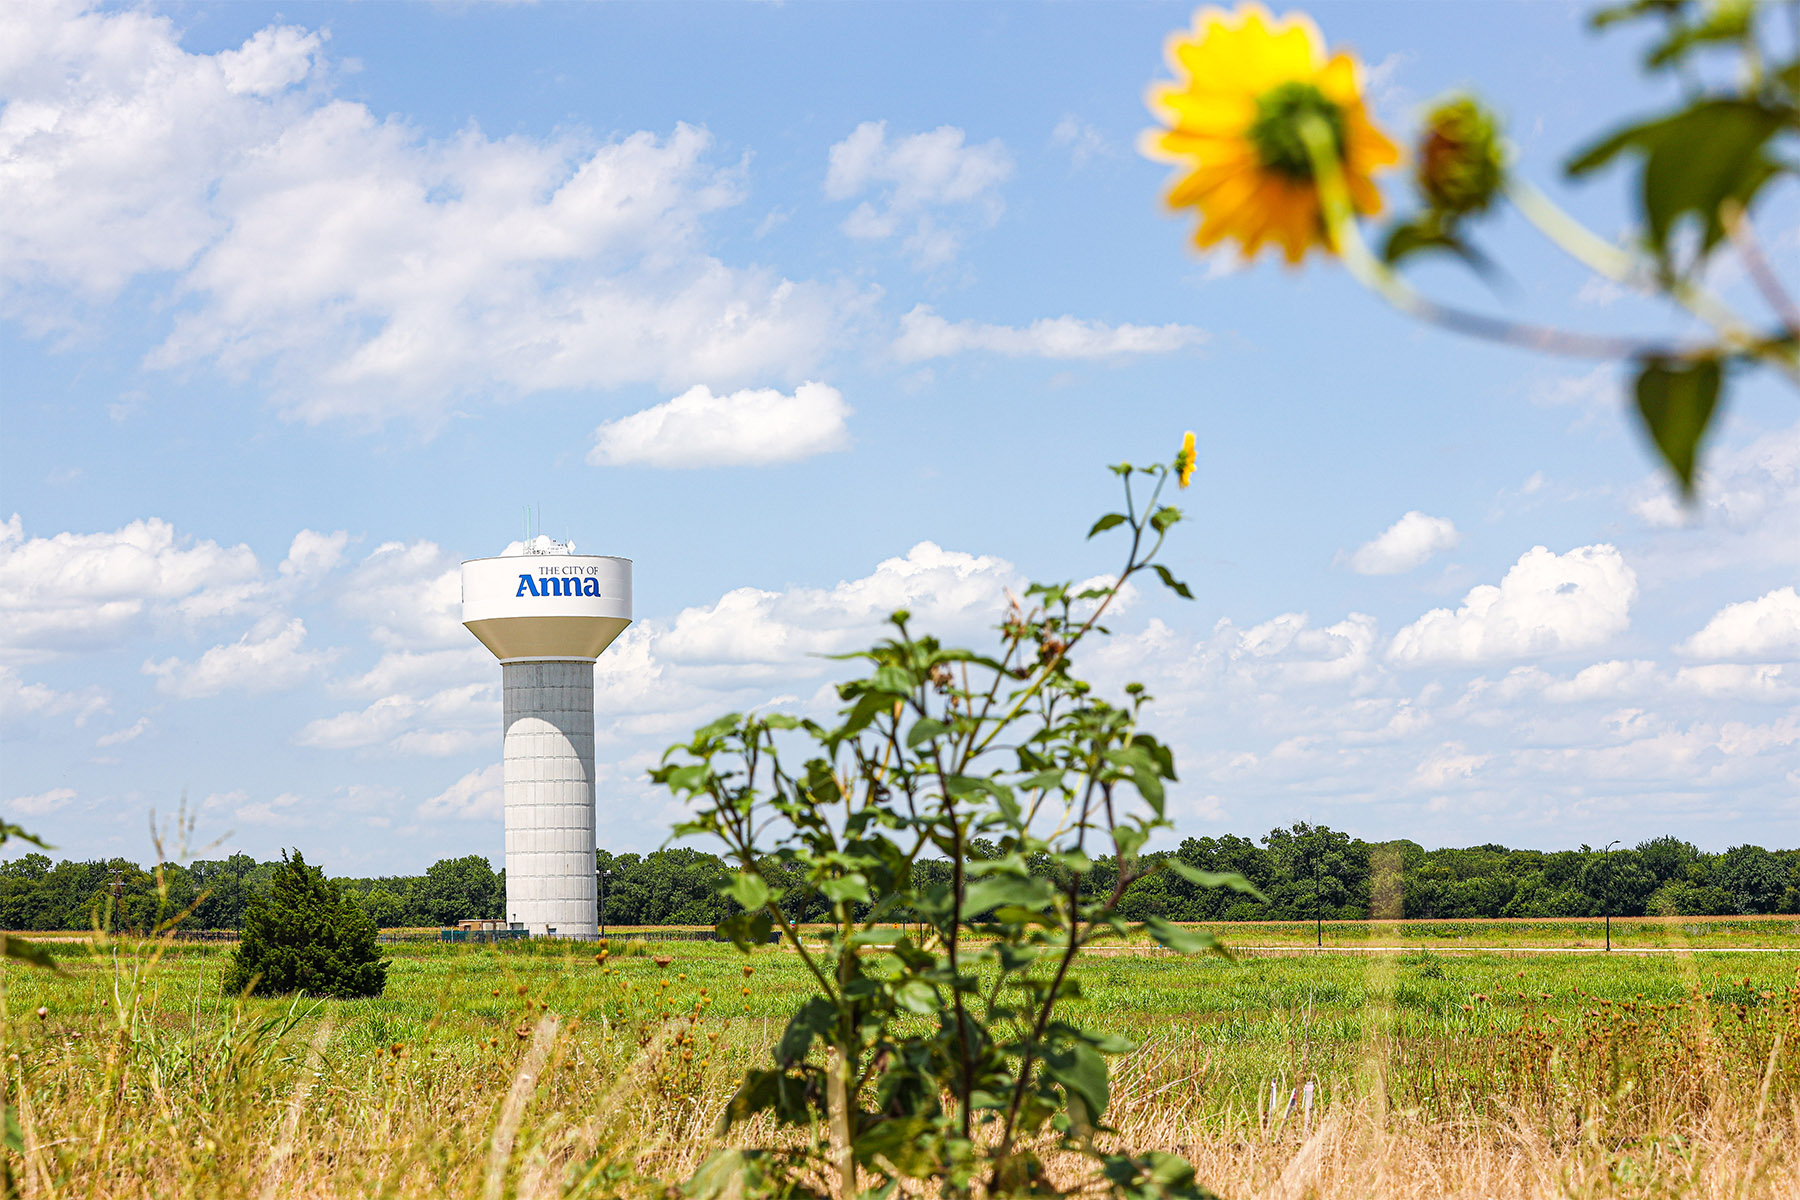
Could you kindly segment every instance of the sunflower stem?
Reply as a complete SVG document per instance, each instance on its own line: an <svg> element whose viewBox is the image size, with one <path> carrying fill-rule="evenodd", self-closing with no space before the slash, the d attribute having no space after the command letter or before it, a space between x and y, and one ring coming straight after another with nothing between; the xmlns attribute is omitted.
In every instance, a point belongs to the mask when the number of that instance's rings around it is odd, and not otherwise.
<svg viewBox="0 0 1800 1200"><path fill-rule="evenodd" d="M1329 128L1314 116L1301 116L1298 127L1311 155L1330 246L1354 278L1403 314L1467 335L1551 353L1577 357L1614 359L1650 356L1680 358L1705 356L1717 352L1710 344L1673 345L1634 338L1584 334L1488 316L1449 306L1421 295L1377 258L1363 240Z"/></svg>
<svg viewBox="0 0 1800 1200"><path fill-rule="evenodd" d="M1576 220L1530 182L1510 175L1504 192L1516 209L1553 244L1598 274L1624 286L1643 290L1657 278L1654 267L1639 257L1617 248ZM1714 330L1723 344L1738 352L1757 356L1796 379L1794 351L1783 349L1758 333L1739 313L1712 292L1687 278L1671 277L1663 280L1663 290L1675 301Z"/></svg>

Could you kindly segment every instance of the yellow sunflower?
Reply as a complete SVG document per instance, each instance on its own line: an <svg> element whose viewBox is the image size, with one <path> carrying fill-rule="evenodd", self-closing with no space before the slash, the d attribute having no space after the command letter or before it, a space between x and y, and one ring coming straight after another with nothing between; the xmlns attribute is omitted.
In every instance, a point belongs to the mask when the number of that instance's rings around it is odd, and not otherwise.
<svg viewBox="0 0 1800 1200"><path fill-rule="evenodd" d="M1175 461L1175 470L1180 488L1186 489L1189 485L1197 463L1196 438L1193 431L1187 431L1184 436L1182 446Z"/></svg>
<svg viewBox="0 0 1800 1200"><path fill-rule="evenodd" d="M1311 160L1299 127L1306 116L1319 117L1332 134L1354 209L1361 214L1377 214L1383 205L1371 174L1400 160L1398 148L1371 122L1362 97L1359 63L1346 52L1327 56L1318 27L1302 13L1275 20L1261 5L1244 4L1231 13L1209 7L1196 12L1193 30L1170 35L1165 50L1178 82L1154 85L1147 100L1153 113L1170 128L1147 132L1142 147L1147 155L1188 168L1166 195L1170 208L1194 207L1202 217L1194 240L1203 250L1234 238L1245 260L1253 259L1266 243L1279 244L1289 265L1298 264L1314 244L1331 250Z"/></svg>

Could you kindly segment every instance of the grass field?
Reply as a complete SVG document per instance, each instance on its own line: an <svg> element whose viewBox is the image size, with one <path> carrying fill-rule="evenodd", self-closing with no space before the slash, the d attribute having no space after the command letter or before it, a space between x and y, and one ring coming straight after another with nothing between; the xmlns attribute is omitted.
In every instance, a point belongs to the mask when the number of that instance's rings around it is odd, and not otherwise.
<svg viewBox="0 0 1800 1200"><path fill-rule="evenodd" d="M1354 948L1423 947L1439 952L1456 952L1462 949L1601 949L1605 945L1607 923L1601 918L1519 918L1333 922L1249 922L1224 924L1215 928L1233 945L1249 947L1313 946L1318 934L1326 947ZM1710 917L1615 917L1610 921L1611 945L1617 950L1800 949L1800 915Z"/></svg>
<svg viewBox="0 0 1800 1200"><path fill-rule="evenodd" d="M698 943L628 944L616 937L608 965L596 965L591 944L396 945L387 995L367 1002L237 1001L220 993L226 946L128 946L68 955L56 976L9 963L3 970L5 1093L20 1122L8 1179L24 1195L101 1197L655 1195L702 1159L737 1070L764 1055L807 986L792 954ZM1406 946L1386 954L1253 957L1234 963L1135 952L1095 959L1081 969L1081 1023L1131 1035L1140 1049L1116 1064L1112 1121L1127 1145L1186 1153L1224 1196L1800 1197L1800 955L1775 953L1627 955L1444 954ZM1233 941L1289 940L1297 927L1227 927ZM1316 1084L1311 1119L1287 1099L1308 1079ZM1765 936L1793 938L1789 920Z"/></svg>

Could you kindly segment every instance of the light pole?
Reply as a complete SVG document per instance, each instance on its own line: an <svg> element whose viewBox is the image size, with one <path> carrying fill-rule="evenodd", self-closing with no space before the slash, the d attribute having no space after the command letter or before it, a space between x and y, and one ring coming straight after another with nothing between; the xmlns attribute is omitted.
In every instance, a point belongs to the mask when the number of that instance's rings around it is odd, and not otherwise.
<svg viewBox="0 0 1800 1200"><path fill-rule="evenodd" d="M1609 867L1609 857L1611 848L1619 843L1619 839L1615 839L1603 848L1603 874L1602 878L1603 896L1603 910L1605 914L1605 951L1610 953L1610 905L1611 879Z"/></svg>
<svg viewBox="0 0 1800 1200"><path fill-rule="evenodd" d="M612 872L608 870L599 871L600 878L599 883L599 931L602 938L606 937L606 881L610 879Z"/></svg>

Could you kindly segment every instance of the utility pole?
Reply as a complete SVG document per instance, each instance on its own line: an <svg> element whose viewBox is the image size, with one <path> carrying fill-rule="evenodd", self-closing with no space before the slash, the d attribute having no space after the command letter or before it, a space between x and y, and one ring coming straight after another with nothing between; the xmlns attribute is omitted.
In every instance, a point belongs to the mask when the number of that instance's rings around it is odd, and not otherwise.
<svg viewBox="0 0 1800 1200"><path fill-rule="evenodd" d="M109 885L112 898L112 919L108 925L116 927L121 920L120 909L122 901L123 879L122 870L114 869L111 873ZM107 932L113 932L111 928Z"/></svg>
<svg viewBox="0 0 1800 1200"><path fill-rule="evenodd" d="M1612 888L1612 882L1609 866L1610 849L1618 844L1619 839L1615 839L1603 848L1603 910L1605 914L1605 951L1610 953L1610 899Z"/></svg>
<svg viewBox="0 0 1800 1200"><path fill-rule="evenodd" d="M1321 876L1322 858L1315 853L1315 869L1314 873L1315 893L1316 946L1322 950L1322 915L1321 892Z"/></svg>

